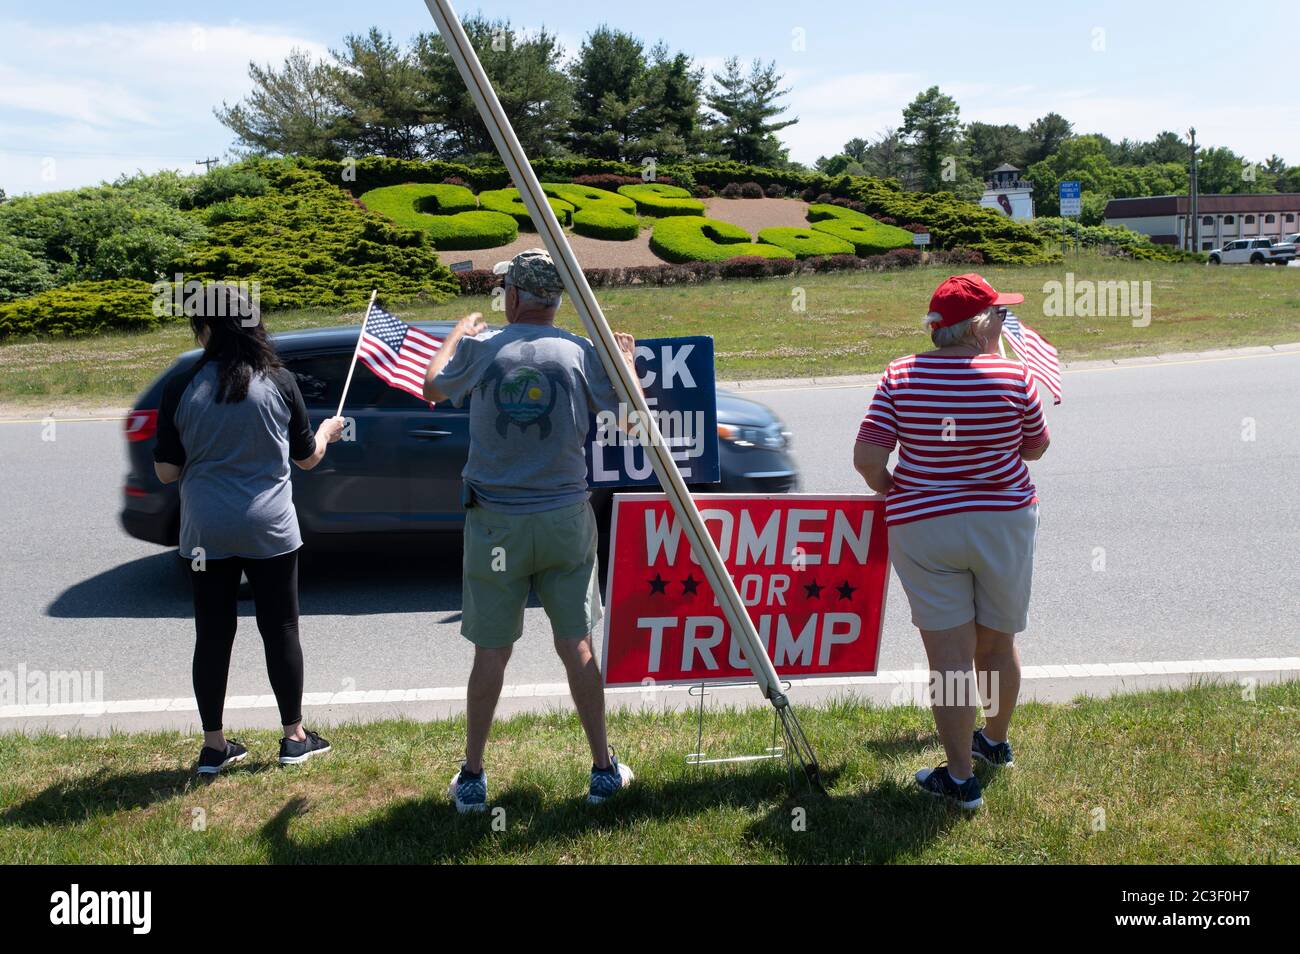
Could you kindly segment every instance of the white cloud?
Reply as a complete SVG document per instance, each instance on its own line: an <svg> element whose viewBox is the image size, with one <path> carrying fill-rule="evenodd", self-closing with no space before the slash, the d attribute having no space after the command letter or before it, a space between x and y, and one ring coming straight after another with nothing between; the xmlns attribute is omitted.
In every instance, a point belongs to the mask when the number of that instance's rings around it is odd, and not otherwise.
<svg viewBox="0 0 1300 954"><path fill-rule="evenodd" d="M224 151L232 138L211 113L214 106L241 99L249 90L248 61L278 64L296 46L321 57L329 55L325 44L279 27L235 21L217 24L194 21L143 22L123 24L91 23L52 27L21 21L0 21L0 149L10 152L0 163L1 185L12 194L89 184L140 168L191 167L194 158ZM58 159L59 175L54 183L40 176L40 159L48 154Z"/></svg>

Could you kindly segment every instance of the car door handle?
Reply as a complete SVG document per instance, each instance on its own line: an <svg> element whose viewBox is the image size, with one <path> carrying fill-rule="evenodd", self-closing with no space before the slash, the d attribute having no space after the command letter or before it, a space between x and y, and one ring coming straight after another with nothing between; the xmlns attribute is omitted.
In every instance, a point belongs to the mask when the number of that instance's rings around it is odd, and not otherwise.
<svg viewBox="0 0 1300 954"><path fill-rule="evenodd" d="M426 428L418 428L408 431L409 435L421 439L429 439L429 440L452 436L452 432L450 431Z"/></svg>

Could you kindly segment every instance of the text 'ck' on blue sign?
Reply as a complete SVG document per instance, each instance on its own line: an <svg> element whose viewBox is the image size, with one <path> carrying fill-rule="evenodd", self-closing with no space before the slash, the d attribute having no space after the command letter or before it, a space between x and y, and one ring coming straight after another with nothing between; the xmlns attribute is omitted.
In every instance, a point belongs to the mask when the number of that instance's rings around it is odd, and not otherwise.
<svg viewBox="0 0 1300 954"><path fill-rule="evenodd" d="M713 338L706 336L638 340L636 351L636 367L650 412L654 415L664 440L687 483L712 483L720 480ZM594 416L588 438L588 479L591 486L654 486L658 483L643 446L618 429L612 414L602 421Z"/></svg>

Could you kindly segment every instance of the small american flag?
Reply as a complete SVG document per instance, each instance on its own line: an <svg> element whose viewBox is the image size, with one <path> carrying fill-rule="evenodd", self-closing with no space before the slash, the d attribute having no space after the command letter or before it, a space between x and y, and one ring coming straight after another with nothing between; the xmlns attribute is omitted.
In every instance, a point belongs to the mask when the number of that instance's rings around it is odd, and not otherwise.
<svg viewBox="0 0 1300 954"><path fill-rule="evenodd" d="M423 388L429 364L442 344L441 340L405 323L377 307L373 307L363 327L358 350L359 359L390 386L406 391L423 400Z"/></svg>
<svg viewBox="0 0 1300 954"><path fill-rule="evenodd" d="M1022 324L1014 314L1008 311L1003 319L1003 334L1017 356L1025 365L1032 377L1050 391L1056 404L1061 404L1061 374L1057 349L1026 325Z"/></svg>

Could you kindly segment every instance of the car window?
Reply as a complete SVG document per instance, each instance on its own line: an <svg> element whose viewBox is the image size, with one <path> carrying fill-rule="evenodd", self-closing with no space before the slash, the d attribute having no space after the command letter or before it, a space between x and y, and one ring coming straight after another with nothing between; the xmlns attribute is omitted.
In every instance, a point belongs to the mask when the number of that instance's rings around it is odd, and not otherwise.
<svg viewBox="0 0 1300 954"><path fill-rule="evenodd" d="M283 358L285 365L294 375L307 407L337 409L351 359L349 354L325 354ZM367 368L358 363L349 391L346 408L360 408L374 406L383 396L383 392L393 390Z"/></svg>

